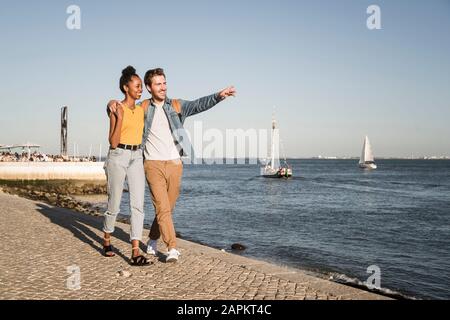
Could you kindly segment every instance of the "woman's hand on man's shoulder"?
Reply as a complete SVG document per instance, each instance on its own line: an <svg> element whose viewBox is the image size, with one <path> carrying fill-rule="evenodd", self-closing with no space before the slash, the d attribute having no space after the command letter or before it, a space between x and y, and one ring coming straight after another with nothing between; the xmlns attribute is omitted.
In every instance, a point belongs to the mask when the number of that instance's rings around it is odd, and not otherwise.
<svg viewBox="0 0 450 320"><path fill-rule="evenodd" d="M141 100L140 104L137 105L139 105L145 110L143 111L147 111L147 110L150 104L150 99L146 99L142 101Z"/></svg>

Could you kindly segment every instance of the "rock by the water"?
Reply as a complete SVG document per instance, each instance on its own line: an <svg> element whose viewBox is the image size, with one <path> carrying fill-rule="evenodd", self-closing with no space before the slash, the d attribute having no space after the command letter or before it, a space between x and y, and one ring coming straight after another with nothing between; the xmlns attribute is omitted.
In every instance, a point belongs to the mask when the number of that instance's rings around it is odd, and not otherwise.
<svg viewBox="0 0 450 320"><path fill-rule="evenodd" d="M247 248L243 245L238 243L235 243L231 245L231 249L233 250L237 250L241 251L246 249Z"/></svg>
<svg viewBox="0 0 450 320"><path fill-rule="evenodd" d="M48 202L53 205L56 205L57 203L57 197L55 196L51 196L47 198Z"/></svg>

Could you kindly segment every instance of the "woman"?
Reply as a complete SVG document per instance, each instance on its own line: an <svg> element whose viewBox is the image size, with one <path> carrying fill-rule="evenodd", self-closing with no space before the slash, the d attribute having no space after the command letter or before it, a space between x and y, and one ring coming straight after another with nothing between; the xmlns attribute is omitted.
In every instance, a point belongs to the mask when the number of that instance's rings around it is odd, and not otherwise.
<svg viewBox="0 0 450 320"><path fill-rule="evenodd" d="M110 124L109 137L110 149L105 164L108 192L108 207L105 213L104 226L104 253L107 258L115 255L111 245L111 235L114 231L117 216L119 212L125 178L127 179L129 190L129 198L131 217L131 226L130 237L132 248L131 265L148 265L149 263L145 257L140 254L139 245L143 231L144 213L143 209L144 205L145 176L143 164L143 156L141 147L142 135L144 124L144 109L136 104L136 100L140 99L142 92L142 82L133 67L129 66L123 70L120 80L120 89L125 96L114 113L109 112Z"/></svg>

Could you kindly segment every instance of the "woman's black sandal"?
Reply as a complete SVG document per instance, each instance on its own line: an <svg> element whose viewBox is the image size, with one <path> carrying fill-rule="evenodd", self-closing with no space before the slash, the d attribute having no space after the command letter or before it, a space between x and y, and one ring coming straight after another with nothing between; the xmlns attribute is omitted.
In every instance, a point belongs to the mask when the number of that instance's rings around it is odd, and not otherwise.
<svg viewBox="0 0 450 320"><path fill-rule="evenodd" d="M133 266L143 266L150 265L150 263L143 255L139 255L135 257L133 257L132 255L130 264ZM132 250L139 249L139 247L134 247L136 248L132 248Z"/></svg>
<svg viewBox="0 0 450 320"><path fill-rule="evenodd" d="M104 252L104 256L107 257L114 257L115 255L114 251L113 253L113 248L111 244L107 246L103 245ZM110 241L110 238L105 238L104 236L104 240L106 241Z"/></svg>

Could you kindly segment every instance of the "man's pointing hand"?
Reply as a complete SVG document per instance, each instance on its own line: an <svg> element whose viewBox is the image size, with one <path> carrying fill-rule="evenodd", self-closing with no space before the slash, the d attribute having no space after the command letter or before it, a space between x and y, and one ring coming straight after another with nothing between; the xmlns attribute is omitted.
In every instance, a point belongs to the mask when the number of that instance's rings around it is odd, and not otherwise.
<svg viewBox="0 0 450 320"><path fill-rule="evenodd" d="M234 86L229 86L231 87L228 87L219 92L219 98L222 100L226 98L231 96L235 96L236 92Z"/></svg>

